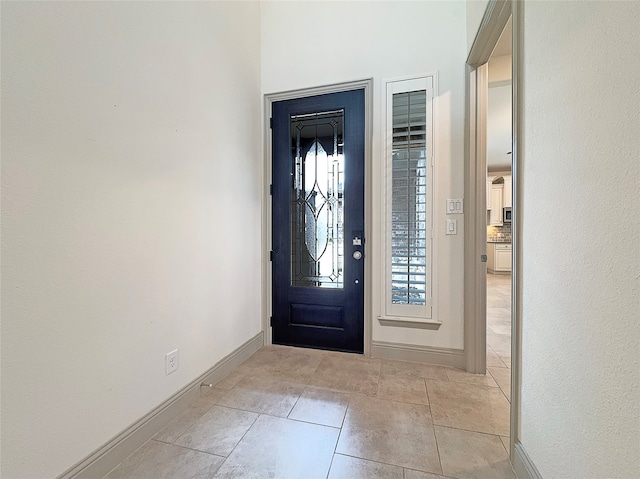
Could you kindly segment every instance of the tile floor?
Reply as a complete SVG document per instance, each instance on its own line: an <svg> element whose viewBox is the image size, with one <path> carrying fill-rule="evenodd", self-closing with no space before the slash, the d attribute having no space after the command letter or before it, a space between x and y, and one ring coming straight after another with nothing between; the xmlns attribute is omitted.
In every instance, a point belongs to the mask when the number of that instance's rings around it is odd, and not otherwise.
<svg viewBox="0 0 640 479"><path fill-rule="evenodd" d="M107 476L107 478L213 478L370 479L515 478L508 456L509 412L510 321L509 317L510 276L488 275L488 375L482 376L433 365L375 359L341 353L273 346L263 348L202 396L186 411Z"/></svg>

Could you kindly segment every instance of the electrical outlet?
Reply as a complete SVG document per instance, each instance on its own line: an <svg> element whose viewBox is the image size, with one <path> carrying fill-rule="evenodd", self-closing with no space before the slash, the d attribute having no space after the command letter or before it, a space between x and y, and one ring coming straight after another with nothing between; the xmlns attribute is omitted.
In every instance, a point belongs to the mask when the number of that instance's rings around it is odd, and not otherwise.
<svg viewBox="0 0 640 479"><path fill-rule="evenodd" d="M166 354L165 358L166 376L174 372L178 369L179 365L179 351L180 350L176 349Z"/></svg>

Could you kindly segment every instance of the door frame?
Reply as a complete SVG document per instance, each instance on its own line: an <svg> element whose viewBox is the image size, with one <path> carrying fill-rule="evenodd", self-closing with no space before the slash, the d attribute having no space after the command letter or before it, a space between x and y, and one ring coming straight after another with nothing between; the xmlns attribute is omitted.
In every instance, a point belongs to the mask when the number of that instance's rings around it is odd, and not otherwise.
<svg viewBox="0 0 640 479"><path fill-rule="evenodd" d="M261 324L264 337L265 345L272 345L272 329L270 323L270 319L272 312L272 271L270 257L270 252L272 248L272 204L270 192L270 186L272 182L272 141L270 121L272 114L272 106L274 102L319 95L360 89L364 89L365 105L364 157L365 165L365 234L368 246L367 250L372 251L372 149L373 103L373 78L362 80L280 92L265 94L263 106L263 147L262 236L261 240L262 248L261 256L262 260L262 296L261 300L262 310L262 320ZM372 254L364 254L364 356L370 356L372 327L371 321L372 277Z"/></svg>
<svg viewBox="0 0 640 479"><path fill-rule="evenodd" d="M486 373L486 263L481 263L480 257L486 253L486 119L488 88L488 74L487 63L510 16L512 20L512 175L513 180L512 231L511 343L510 455L512 462L516 465L519 440L521 353L522 269L522 194L523 176L521 172L522 152L521 138L522 128L521 116L522 108L522 59L523 31L522 4L519 0L490 0L466 62L467 90L465 176L465 196L471 206L465 220L465 329L465 353L468 372Z"/></svg>

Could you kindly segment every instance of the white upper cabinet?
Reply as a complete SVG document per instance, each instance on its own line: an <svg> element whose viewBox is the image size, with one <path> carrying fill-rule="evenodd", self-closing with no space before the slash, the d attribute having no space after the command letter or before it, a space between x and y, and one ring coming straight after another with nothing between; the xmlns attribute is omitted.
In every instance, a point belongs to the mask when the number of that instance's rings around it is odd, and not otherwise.
<svg viewBox="0 0 640 479"><path fill-rule="evenodd" d="M503 188L503 207L512 207L512 176L510 175L503 176L504 181Z"/></svg>
<svg viewBox="0 0 640 479"><path fill-rule="evenodd" d="M486 206L487 210L488 210L492 209L491 196L491 190L493 181L497 178L494 176L487 176L486 187Z"/></svg>
<svg viewBox="0 0 640 479"><path fill-rule="evenodd" d="M491 184L491 190L490 195L492 208L490 209L489 218L489 226L499 226L503 225L502 216L503 192L503 184Z"/></svg>
<svg viewBox="0 0 640 479"><path fill-rule="evenodd" d="M512 175L505 175L503 176L487 176L487 200L488 222L488 226L503 226L503 208L512 206Z"/></svg>

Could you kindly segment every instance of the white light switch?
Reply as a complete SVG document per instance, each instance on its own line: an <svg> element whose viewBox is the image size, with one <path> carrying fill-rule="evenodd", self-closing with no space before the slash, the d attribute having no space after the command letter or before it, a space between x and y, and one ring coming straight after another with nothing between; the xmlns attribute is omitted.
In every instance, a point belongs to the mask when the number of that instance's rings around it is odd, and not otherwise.
<svg viewBox="0 0 640 479"><path fill-rule="evenodd" d="M447 199L446 209L446 213L449 214L462 214L463 212L463 199Z"/></svg>
<svg viewBox="0 0 640 479"><path fill-rule="evenodd" d="M456 235L457 233L457 220L450 219L446 219L446 234L449 235Z"/></svg>

